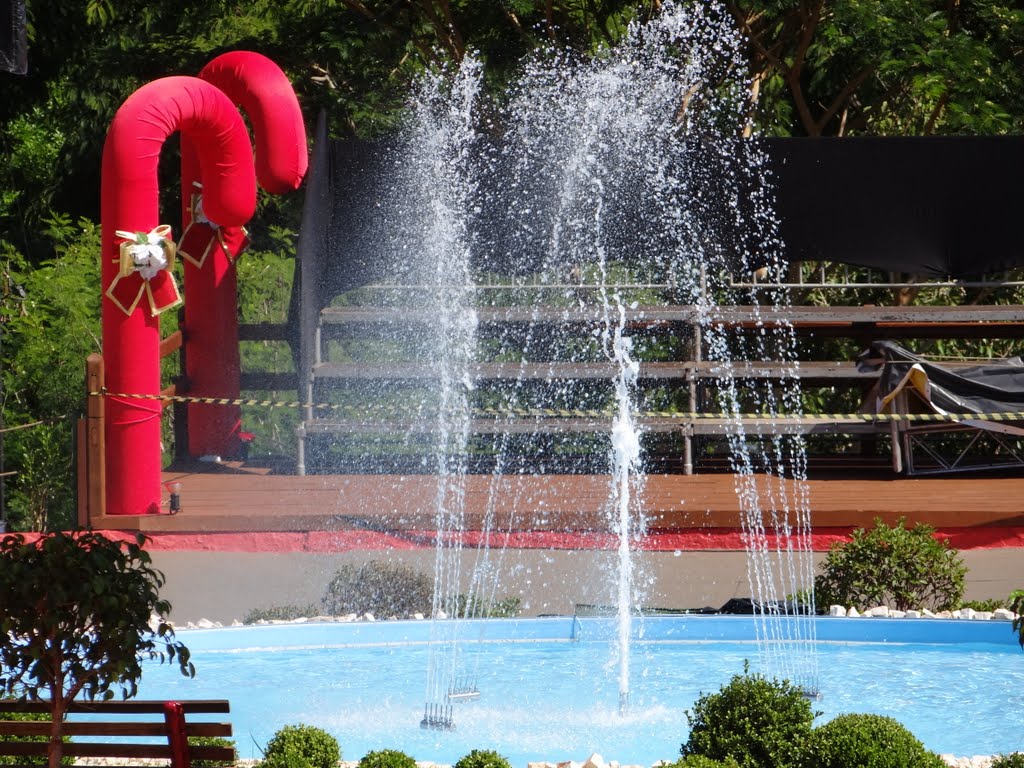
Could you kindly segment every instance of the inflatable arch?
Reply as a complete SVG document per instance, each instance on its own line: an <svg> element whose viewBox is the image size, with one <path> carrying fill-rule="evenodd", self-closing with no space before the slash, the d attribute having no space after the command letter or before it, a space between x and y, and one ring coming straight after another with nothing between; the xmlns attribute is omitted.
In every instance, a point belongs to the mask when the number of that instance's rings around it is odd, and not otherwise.
<svg viewBox="0 0 1024 768"><path fill-rule="evenodd" d="M186 261L185 280L188 297L185 322L186 369L195 393L225 398L238 398L239 378L234 260L245 246L244 225L255 211L257 179L267 191L278 193L297 188L306 170L306 146L302 119L294 93L278 67L260 54L237 52L216 58L199 77L166 77L139 88L122 104L109 128L103 152L101 204L102 232L103 346L108 396L105 404L106 514L142 514L160 512L161 430L159 314L182 303L172 272L176 256ZM177 130L182 136L183 224L180 248L172 239L170 227L160 223L157 166L163 142ZM191 453L228 453L238 447L239 415L236 408L228 414L198 411L196 418L197 439L189 442ZM257 159L255 163L249 136L238 106L246 110L254 129Z"/></svg>

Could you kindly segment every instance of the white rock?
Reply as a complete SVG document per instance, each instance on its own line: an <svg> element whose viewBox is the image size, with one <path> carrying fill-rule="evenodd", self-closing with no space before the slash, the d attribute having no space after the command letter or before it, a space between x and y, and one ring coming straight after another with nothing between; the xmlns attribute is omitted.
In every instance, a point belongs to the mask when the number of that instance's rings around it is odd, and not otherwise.
<svg viewBox="0 0 1024 768"><path fill-rule="evenodd" d="M376 620L374 614L370 612L366 612L362 617L365 621L372 622Z"/></svg>
<svg viewBox="0 0 1024 768"><path fill-rule="evenodd" d="M953 614L961 619L970 620L974 619L977 612L972 608L966 607L961 609L958 611L954 611Z"/></svg>
<svg viewBox="0 0 1024 768"><path fill-rule="evenodd" d="M422 621L425 618L423 613L418 612L413 614L413 618L418 621ZM529 764L532 765L534 764Z"/></svg>
<svg viewBox="0 0 1024 768"><path fill-rule="evenodd" d="M933 615L937 618L944 619L948 619L953 618L953 613L947 610L943 610Z"/></svg>
<svg viewBox="0 0 1024 768"><path fill-rule="evenodd" d="M921 613L923 617L928 618L936 618L936 614L928 609L922 609Z"/></svg>
<svg viewBox="0 0 1024 768"><path fill-rule="evenodd" d="M846 613L847 617L859 617L860 614L855 607L850 607Z"/></svg>
<svg viewBox="0 0 1024 768"><path fill-rule="evenodd" d="M845 617L847 613L846 609L840 605L832 605L829 609L829 615L832 616Z"/></svg>
<svg viewBox="0 0 1024 768"><path fill-rule="evenodd" d="M918 610L914 609L910 609L905 612L905 617L912 619L917 619L922 617L922 612Z"/></svg>
<svg viewBox="0 0 1024 768"><path fill-rule="evenodd" d="M1004 608L998 608L992 612L992 617L994 620L1011 621L1016 617L1016 614L1008 609Z"/></svg>
<svg viewBox="0 0 1024 768"><path fill-rule="evenodd" d="M527 762L527 768L555 768L555 764L547 762Z"/></svg>
<svg viewBox="0 0 1024 768"><path fill-rule="evenodd" d="M602 755L598 753L593 753L586 759L582 765L582 768L606 768L606 764Z"/></svg>
<svg viewBox="0 0 1024 768"><path fill-rule="evenodd" d="M898 619L901 618L905 618L906 612L901 610L893 609L889 609L888 616L890 618Z"/></svg>
<svg viewBox="0 0 1024 768"><path fill-rule="evenodd" d="M440 619L445 619L448 617L447 616L446 612L442 610L438 610L435 615L435 618ZM558 765L562 765L561 763Z"/></svg>
<svg viewBox="0 0 1024 768"><path fill-rule="evenodd" d="M341 620L345 622L353 622L357 620L358 616L354 613L349 613L341 617Z"/></svg>
<svg viewBox="0 0 1024 768"><path fill-rule="evenodd" d="M992 612L984 611L978 611L972 617L973 619L987 621L992 618Z"/></svg>
<svg viewBox="0 0 1024 768"><path fill-rule="evenodd" d="M292 619L290 623L295 624L299 624L308 623L309 619L306 617L299 617Z"/></svg>
<svg viewBox="0 0 1024 768"><path fill-rule="evenodd" d="M235 627L239 626L243 626L242 622L236 618L232 621L230 626Z"/></svg>
<svg viewBox="0 0 1024 768"><path fill-rule="evenodd" d="M869 609L865 614L872 617L888 617L890 614L889 607L882 605L884 606L876 606Z"/></svg>

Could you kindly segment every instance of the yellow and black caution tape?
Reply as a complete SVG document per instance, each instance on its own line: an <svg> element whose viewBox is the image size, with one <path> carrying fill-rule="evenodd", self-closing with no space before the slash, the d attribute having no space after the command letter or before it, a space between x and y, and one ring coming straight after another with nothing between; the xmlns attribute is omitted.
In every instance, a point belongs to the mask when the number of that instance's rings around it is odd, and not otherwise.
<svg viewBox="0 0 1024 768"><path fill-rule="evenodd" d="M879 413L781 414L708 412L697 412L673 410L652 410L633 413L637 418L669 418L683 421L718 420L757 420L778 422L807 421L833 422L856 421L867 423L884 422L953 423L968 421L1011 422L1024 421L1024 412L966 413L917 413L913 414ZM338 404L258 399L197 397L192 396L126 393L112 393L104 390L89 392L89 396L228 406L251 406L273 408L306 409L357 414L363 417L374 414L399 415L413 415L413 409L379 404ZM514 408L484 408L473 409L473 414L481 417L552 418L611 418L615 412L599 409Z"/></svg>

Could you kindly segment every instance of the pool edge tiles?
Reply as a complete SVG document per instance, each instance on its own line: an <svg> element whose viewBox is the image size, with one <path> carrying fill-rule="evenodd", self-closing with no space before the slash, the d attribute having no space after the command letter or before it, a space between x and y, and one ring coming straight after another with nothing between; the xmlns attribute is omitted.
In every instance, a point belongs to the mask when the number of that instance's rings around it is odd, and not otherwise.
<svg viewBox="0 0 1024 768"><path fill-rule="evenodd" d="M431 642L434 622L423 620L392 620L388 621L306 621L205 629L178 629L179 636L194 650L232 650L426 644ZM813 622L806 636L818 642L941 644L979 643L1017 648L1018 638L1008 621L993 620L854 618L828 617L780 617L780 621ZM466 640L488 642L607 641L614 636L615 622L612 618L559 616L515 619L483 619L462 621ZM711 615L638 616L633 625L634 638L643 642L757 642L756 617Z"/></svg>

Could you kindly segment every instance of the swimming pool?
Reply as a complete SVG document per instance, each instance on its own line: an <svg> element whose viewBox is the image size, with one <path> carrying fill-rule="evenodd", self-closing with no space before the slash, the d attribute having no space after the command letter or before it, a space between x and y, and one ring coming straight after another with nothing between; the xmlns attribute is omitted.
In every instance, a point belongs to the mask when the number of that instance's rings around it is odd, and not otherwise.
<svg viewBox="0 0 1024 768"><path fill-rule="evenodd" d="M468 623L465 636L482 640L470 648L481 698L457 705L455 731L421 730L430 631L428 622L296 624L181 631L179 636L193 652L198 676L190 681L168 666L147 664L138 696L145 698L229 698L239 756L258 758L262 747L282 725L302 723L320 726L338 737L345 759L357 759L371 749L398 748L421 761L452 763L472 749L496 749L521 768L529 761L583 759L595 752L624 764L651 764L660 759L674 760L688 732L685 713L701 693L715 692L750 660L756 672L758 655L753 622L749 617L676 616L639 619L635 630L629 712L619 715L616 670L609 643L615 627L606 619L549 618ZM814 703L819 723L843 712L872 712L898 718L932 750L964 756L1024 750L1024 656L1007 622L936 620L814 618L822 698Z"/></svg>

